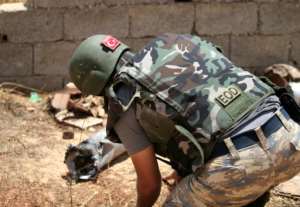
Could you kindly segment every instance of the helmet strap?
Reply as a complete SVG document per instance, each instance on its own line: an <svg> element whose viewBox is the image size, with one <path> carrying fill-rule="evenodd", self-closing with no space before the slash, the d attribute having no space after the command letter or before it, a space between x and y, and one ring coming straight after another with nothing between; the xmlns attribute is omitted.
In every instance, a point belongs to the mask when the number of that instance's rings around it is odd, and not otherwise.
<svg viewBox="0 0 300 207"><path fill-rule="evenodd" d="M134 53L130 52L132 51L126 50L120 57L116 67L116 71L120 71L118 70L123 66L130 64L131 66L133 63L133 61Z"/></svg>

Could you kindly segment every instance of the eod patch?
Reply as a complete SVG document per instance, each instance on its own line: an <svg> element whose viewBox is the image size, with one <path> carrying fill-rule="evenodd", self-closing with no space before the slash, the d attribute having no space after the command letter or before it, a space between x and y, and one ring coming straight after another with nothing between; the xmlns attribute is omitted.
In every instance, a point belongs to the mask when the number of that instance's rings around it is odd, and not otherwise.
<svg viewBox="0 0 300 207"><path fill-rule="evenodd" d="M231 85L222 91L216 98L216 99L221 105L225 107L231 103L234 100L241 94L241 90L235 85Z"/></svg>

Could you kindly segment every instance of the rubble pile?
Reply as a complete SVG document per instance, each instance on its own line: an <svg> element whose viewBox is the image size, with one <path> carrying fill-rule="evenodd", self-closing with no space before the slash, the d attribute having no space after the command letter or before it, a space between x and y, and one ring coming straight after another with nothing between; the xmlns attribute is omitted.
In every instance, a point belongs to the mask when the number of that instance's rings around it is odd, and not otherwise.
<svg viewBox="0 0 300 207"><path fill-rule="evenodd" d="M76 87L73 83L68 83L64 89L55 93L50 98L50 103L51 107L55 114L55 118L58 122L85 130L91 127L99 125L105 125L105 120L107 116L103 108L104 102L103 97L89 96L83 96L82 94Z"/></svg>
<svg viewBox="0 0 300 207"><path fill-rule="evenodd" d="M284 87L290 87L293 92L294 97L298 105L300 105L300 70L297 68L291 65L285 64L274 64L264 69L263 74L265 76L271 80L274 83L279 86Z"/></svg>

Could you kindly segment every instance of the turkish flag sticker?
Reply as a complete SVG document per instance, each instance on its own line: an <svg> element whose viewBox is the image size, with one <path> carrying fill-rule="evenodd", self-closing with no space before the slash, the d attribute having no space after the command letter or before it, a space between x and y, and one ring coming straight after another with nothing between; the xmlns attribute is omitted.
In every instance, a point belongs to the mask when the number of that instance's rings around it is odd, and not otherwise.
<svg viewBox="0 0 300 207"><path fill-rule="evenodd" d="M113 51L122 43L117 39L111 36L107 36L103 41L102 44L106 47Z"/></svg>

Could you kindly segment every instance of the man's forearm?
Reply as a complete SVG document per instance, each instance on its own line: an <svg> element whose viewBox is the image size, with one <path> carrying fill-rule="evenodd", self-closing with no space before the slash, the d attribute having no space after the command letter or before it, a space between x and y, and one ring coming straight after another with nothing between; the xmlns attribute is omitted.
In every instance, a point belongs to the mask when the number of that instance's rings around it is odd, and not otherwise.
<svg viewBox="0 0 300 207"><path fill-rule="evenodd" d="M137 175L137 194L138 192L137 205L139 207L150 207L154 204L158 197L160 193L161 183L161 175L159 171L157 160L156 160L153 146L151 145L143 150L132 155L131 156L132 161L134 165Z"/></svg>
<svg viewBox="0 0 300 207"><path fill-rule="evenodd" d="M137 202L137 207L150 207L154 204L158 197L160 193L161 185L162 184L152 186L142 187L143 185L138 182L137 183L137 189L138 193Z"/></svg>

